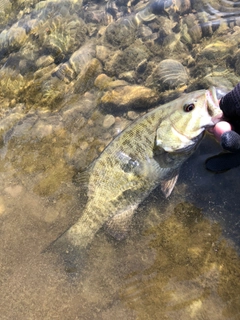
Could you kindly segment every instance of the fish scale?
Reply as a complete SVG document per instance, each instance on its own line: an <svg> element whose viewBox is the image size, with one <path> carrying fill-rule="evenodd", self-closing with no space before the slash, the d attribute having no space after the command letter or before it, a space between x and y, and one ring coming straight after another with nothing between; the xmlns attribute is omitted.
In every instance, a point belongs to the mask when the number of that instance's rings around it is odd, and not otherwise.
<svg viewBox="0 0 240 320"><path fill-rule="evenodd" d="M107 231L118 239L124 238L135 210L140 203L160 184L163 193L166 197L170 195L177 180L180 166L195 150L202 138L205 128L212 126L220 119L222 113L218 105L215 89L201 90L186 95L155 109L136 120L113 140L100 155L90 166L84 175L88 175L88 201L82 215L77 222L64 233L56 242L68 242L73 246L81 249L85 248L90 244L98 230L104 225ZM194 104L194 108L189 113L185 107Z"/></svg>

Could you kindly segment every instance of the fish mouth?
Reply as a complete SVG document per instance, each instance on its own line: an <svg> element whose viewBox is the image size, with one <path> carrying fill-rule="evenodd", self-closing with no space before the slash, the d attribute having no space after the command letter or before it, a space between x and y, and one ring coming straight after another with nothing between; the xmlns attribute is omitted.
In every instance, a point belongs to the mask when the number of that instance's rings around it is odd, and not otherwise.
<svg viewBox="0 0 240 320"><path fill-rule="evenodd" d="M205 129L207 129L213 126L221 120L222 120L223 114L223 113L219 106L219 101L217 97L216 87L212 87L208 90L206 90L206 107L211 118L212 124L207 125L206 124Z"/></svg>

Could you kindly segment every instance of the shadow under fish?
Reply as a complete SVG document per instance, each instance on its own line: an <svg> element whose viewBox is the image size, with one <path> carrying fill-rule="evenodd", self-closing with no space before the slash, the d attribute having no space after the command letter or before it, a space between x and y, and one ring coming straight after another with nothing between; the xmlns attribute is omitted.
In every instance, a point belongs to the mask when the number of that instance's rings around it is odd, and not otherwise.
<svg viewBox="0 0 240 320"><path fill-rule="evenodd" d="M168 197L171 193L177 181L180 167L196 149L203 137L205 129L215 125L222 118L222 112L219 107L215 87L208 90L201 90L186 94L175 100L160 106L136 120L113 140L89 167L86 172L79 175L78 184L87 185L87 194L88 200L82 214L73 226L72 226L54 241L47 250L53 250L62 255L69 268L79 268L84 260L82 256L100 228L104 227L108 233L118 240L125 239L135 211L139 204L159 185L163 194Z"/></svg>

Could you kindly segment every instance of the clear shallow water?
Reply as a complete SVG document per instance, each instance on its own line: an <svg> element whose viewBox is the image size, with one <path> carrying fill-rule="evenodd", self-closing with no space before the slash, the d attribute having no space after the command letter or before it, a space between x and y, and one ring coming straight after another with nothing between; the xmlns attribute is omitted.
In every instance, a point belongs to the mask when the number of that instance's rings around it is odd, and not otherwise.
<svg viewBox="0 0 240 320"><path fill-rule="evenodd" d="M72 181L75 173L89 164L103 149L112 138L139 114L125 110L114 115L114 124L109 127L109 118L99 102L103 93L89 82L84 93L70 91L76 84L73 79L69 84L57 83L56 88L65 88L62 98L57 95L46 95L46 88L51 81L43 79L35 85L42 67L26 73L19 61L26 63L26 68L30 68L29 59L24 56L24 49L37 44L33 40L25 39L16 50L2 51L1 70L7 73L6 64L15 70L7 85L1 87L1 127L0 176L0 217L1 221L0 240L1 296L0 301L1 319L190 319L238 319L240 315L239 254L239 189L238 182L239 168L215 176L204 169L204 159L219 152L221 148L210 138L206 139L194 155L183 166L181 176L170 198L165 200L158 189L139 207L128 238L119 243L100 230L86 254L80 257L82 267L77 270L66 265L59 252L43 252L51 242L79 217L85 200L81 187ZM212 69L217 80L211 75L211 81L221 81L222 88L238 80L237 71L233 68L224 73L223 62L230 61L229 52L224 57L224 49L215 68L205 61L207 51L192 72L189 89L208 84L203 66ZM196 45L195 50L204 51L203 47L212 42L209 38L203 45ZM202 65L202 73L197 81L194 77ZM230 40L232 55L236 58L234 46ZM60 64L56 60L54 65L50 64L51 71ZM236 26L233 35L236 39L238 30ZM165 91L164 99L173 92ZM110 74L112 69L103 64ZM173 50L173 57L177 54L178 50ZM50 57L55 55L50 51Z"/></svg>

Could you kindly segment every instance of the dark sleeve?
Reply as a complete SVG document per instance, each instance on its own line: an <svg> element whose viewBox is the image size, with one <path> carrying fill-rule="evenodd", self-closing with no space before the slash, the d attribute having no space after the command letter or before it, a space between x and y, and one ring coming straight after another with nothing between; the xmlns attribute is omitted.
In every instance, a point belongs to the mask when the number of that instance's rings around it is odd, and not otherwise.
<svg viewBox="0 0 240 320"><path fill-rule="evenodd" d="M220 101L220 107L222 110L226 118L232 118L236 116L240 117L240 83L238 83L233 90L226 94Z"/></svg>

